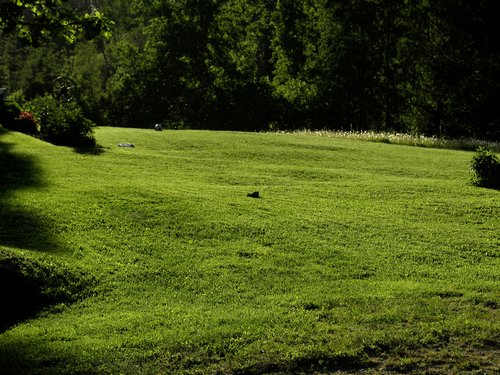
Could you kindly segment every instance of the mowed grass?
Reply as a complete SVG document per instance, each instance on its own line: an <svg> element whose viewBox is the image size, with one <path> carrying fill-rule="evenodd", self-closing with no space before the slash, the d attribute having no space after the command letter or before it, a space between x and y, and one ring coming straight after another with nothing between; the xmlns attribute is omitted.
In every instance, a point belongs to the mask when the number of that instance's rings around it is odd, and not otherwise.
<svg viewBox="0 0 500 375"><path fill-rule="evenodd" d="M275 134L99 128L95 133L102 152L88 153L51 145L10 131L0 134L1 155L12 167L4 167L0 196L0 251L9 256L79 272L94 281L86 294L75 302L56 304L0 333L0 373L83 374L175 374L346 373L495 373L499 371L500 192L471 186L468 182L471 152L421 148L299 134ZM134 143L136 148L120 148L118 143ZM246 196L253 191L261 193L259 200Z"/></svg>

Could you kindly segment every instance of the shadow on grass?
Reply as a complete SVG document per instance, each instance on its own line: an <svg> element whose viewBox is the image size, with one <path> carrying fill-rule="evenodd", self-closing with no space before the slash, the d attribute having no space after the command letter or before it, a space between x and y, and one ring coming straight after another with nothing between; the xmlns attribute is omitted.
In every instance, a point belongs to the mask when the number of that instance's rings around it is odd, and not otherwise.
<svg viewBox="0 0 500 375"><path fill-rule="evenodd" d="M4 246L16 248L34 250L47 253L56 253L61 250L61 246L51 233L50 227L53 227L57 224L52 220L24 209L10 205L4 201L0 200L0 246Z"/></svg>
<svg viewBox="0 0 500 375"><path fill-rule="evenodd" d="M77 147L73 148L73 151L76 153L84 155L92 155L97 156L103 154L105 151L103 147L99 146L94 146L96 147Z"/></svg>
<svg viewBox="0 0 500 375"><path fill-rule="evenodd" d="M52 345L44 345L41 340L34 337L23 337L13 342L7 339L0 343L0 372L2 375L37 374L64 374L71 375L75 374L84 375L103 374L104 372L99 370L100 362L89 360L87 355L80 353L75 353L68 344L68 339L60 340L58 348L53 348L59 343L56 342ZM123 373L134 373L132 371Z"/></svg>
<svg viewBox="0 0 500 375"><path fill-rule="evenodd" d="M6 330L16 323L31 317L48 307L61 303L71 303L88 296L91 287L95 282L93 278L79 270L71 269L52 258L43 258L37 259L14 252L0 250L0 300L2 304L0 311L0 333Z"/></svg>
<svg viewBox="0 0 500 375"><path fill-rule="evenodd" d="M17 322L33 316L47 306L62 299L58 290L66 288L67 280L51 274L50 267L37 266L27 259L23 260L21 252L14 249L26 249L38 251L44 253L52 253L61 249L61 246L52 234L55 223L42 215L16 205L14 199L16 191L29 188L38 188L43 186L41 171L32 157L13 151L13 145L5 140L6 131L0 127L0 307L0 332L4 331ZM55 280L61 281L58 285Z"/></svg>
<svg viewBox="0 0 500 375"><path fill-rule="evenodd" d="M351 355L308 357L299 358L294 360L284 361L280 363L260 363L232 372L236 375L278 374L299 374L330 373L344 371L348 373L356 373L367 372L377 367L377 362L370 360L365 354L360 354L359 356Z"/></svg>
<svg viewBox="0 0 500 375"><path fill-rule="evenodd" d="M41 171L37 166L33 158L19 153L12 152L13 144L3 141L6 131L0 128L0 245L49 252L53 252L59 247L56 239L50 234L54 225L52 221L36 212L15 205L13 198L16 191L28 188L37 188L43 186Z"/></svg>

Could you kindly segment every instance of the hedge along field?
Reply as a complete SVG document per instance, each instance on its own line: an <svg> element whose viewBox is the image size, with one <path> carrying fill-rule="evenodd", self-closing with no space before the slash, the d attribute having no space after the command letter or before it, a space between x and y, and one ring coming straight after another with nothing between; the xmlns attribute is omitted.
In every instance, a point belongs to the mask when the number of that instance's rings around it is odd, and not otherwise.
<svg viewBox="0 0 500 375"><path fill-rule="evenodd" d="M12 322L0 334L0 368L2 373L192 374L329 373L355 373L363 370L369 373L493 373L499 371L499 316L500 192L469 185L470 152L400 146L302 134L277 134L96 128L96 138L102 149L92 153L54 146L14 132L0 132L0 154L2 158L0 264L18 264L18 275L44 285L43 295L57 295L21 321ZM117 147L119 143L134 143L134 148ZM262 198L246 197L256 190Z"/></svg>

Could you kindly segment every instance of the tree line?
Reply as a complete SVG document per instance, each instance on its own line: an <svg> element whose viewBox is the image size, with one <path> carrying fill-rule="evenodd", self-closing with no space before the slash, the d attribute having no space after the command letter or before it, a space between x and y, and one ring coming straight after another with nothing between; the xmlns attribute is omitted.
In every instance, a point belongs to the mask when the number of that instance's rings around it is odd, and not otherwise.
<svg viewBox="0 0 500 375"><path fill-rule="evenodd" d="M72 45L59 36L43 42L38 47L28 46L17 36L4 32L0 42L0 86L6 85L15 96L27 100L49 93L52 80L59 75L68 75L79 83L79 102L87 116L100 125L147 127L159 122L168 127L244 130L261 130L309 128L401 132L449 137L472 137L500 140L500 34L493 0L137 0L89 2L114 22L112 38L99 37L91 41L79 39Z"/></svg>

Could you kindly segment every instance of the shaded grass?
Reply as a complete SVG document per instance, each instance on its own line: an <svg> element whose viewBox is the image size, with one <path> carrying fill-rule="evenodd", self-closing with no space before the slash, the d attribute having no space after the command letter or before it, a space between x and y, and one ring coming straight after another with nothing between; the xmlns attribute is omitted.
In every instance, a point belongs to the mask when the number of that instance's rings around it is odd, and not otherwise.
<svg viewBox="0 0 500 375"><path fill-rule="evenodd" d="M57 304L65 304L72 303L89 295L92 279L78 270L72 270L62 263L46 257L27 255L21 251L9 252L0 250L0 294L2 302L2 308L0 312L0 332L21 321L32 317L44 309L52 307Z"/></svg>
<svg viewBox="0 0 500 375"><path fill-rule="evenodd" d="M434 366L454 372L498 371L494 347L498 340L498 269L500 214L499 193L467 184L469 152L417 148L297 134L257 134L193 131L154 132L146 130L101 128L95 133L103 152L97 155L78 153L11 133L4 138L37 163L37 186L11 190L3 205L16 203L51 222L46 234L57 239L54 256L98 280L93 297L48 313L0 334L0 360L7 373L222 373L298 373L369 370L419 373ZM136 149L124 149L115 145L125 142L135 143ZM0 242L5 252L15 255L19 251ZM246 194L258 190L263 199L250 199ZM24 242L25 254L38 248Z"/></svg>

